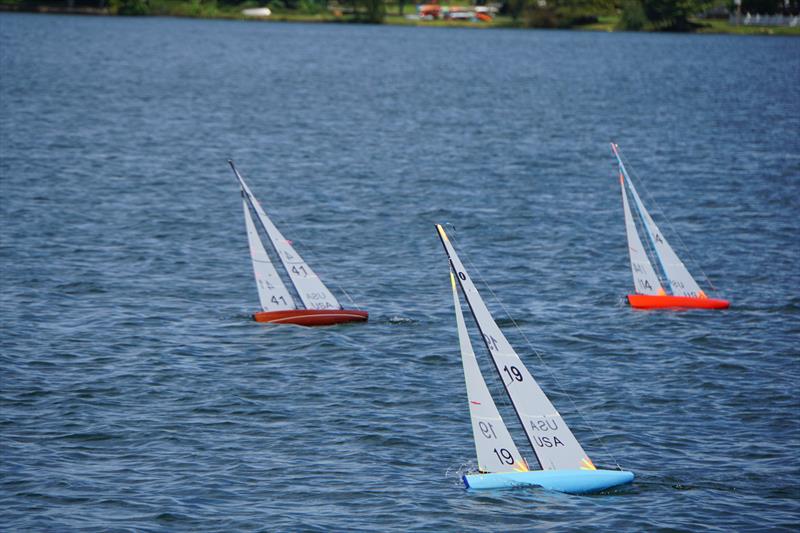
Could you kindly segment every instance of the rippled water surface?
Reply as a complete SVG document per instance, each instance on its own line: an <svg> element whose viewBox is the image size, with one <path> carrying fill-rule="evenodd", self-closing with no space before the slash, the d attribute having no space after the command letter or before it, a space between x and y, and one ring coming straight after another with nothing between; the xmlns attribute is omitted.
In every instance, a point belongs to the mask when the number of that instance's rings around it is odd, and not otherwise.
<svg viewBox="0 0 800 533"><path fill-rule="evenodd" d="M800 39L269 24L217 21L1 15L0 24L2 345L0 499L2 530L321 530L706 530L793 529L800 518L800 410L798 348L800 337ZM476 279L485 279L484 296L512 342L598 465L621 465L637 474L635 484L601 496L570 496L533 489L478 493L464 490L458 472L475 464L445 256L432 227L436 221L454 224L457 245ZM249 316L257 307L237 185L225 163L233 157L276 222L344 302L343 289L372 314L368 324L312 329L256 324ZM623 301L631 286L619 190L609 140L619 142L666 232L706 289L702 270L733 306L722 312L634 312Z"/></svg>

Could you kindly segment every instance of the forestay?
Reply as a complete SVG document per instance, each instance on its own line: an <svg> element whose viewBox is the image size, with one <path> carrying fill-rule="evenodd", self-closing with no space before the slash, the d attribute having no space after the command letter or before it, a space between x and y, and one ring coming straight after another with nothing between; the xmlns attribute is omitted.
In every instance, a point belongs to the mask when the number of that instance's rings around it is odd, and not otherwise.
<svg viewBox="0 0 800 533"><path fill-rule="evenodd" d="M466 300L489 351L491 358L540 464L543 470L587 469L594 470L594 466L562 418L522 362L493 319L471 279L457 255L442 226L437 225L440 236Z"/></svg>
<svg viewBox="0 0 800 533"><path fill-rule="evenodd" d="M633 183L630 178L617 150L614 145L614 153L617 158L620 170L623 174L633 196L637 209L647 231L665 275L669 283L672 294L678 296L705 297L705 295L667 241L644 206Z"/></svg>
<svg viewBox="0 0 800 533"><path fill-rule="evenodd" d="M646 251L640 239L630 208L625 187L624 176L620 172L620 186L621 184L626 229L630 260L635 289L637 293L653 295L666 294L649 259Z"/></svg>
<svg viewBox="0 0 800 533"><path fill-rule="evenodd" d="M463 315L454 276L451 270L451 278L461 356L464 373L479 470L484 473L521 472L528 471L527 463L523 459L499 413L483 378L470 341Z"/></svg>
<svg viewBox="0 0 800 533"><path fill-rule="evenodd" d="M255 277L261 306L264 311L289 310L296 308L294 300L280 278L269 257L258 234L248 206L248 202L243 193L243 205L246 228Z"/></svg>
<svg viewBox="0 0 800 533"><path fill-rule="evenodd" d="M238 179L248 201L253 208L288 274L304 305L308 309L324 310L329 309L341 309L341 305L335 297L314 272L273 224L234 166L233 169Z"/></svg>

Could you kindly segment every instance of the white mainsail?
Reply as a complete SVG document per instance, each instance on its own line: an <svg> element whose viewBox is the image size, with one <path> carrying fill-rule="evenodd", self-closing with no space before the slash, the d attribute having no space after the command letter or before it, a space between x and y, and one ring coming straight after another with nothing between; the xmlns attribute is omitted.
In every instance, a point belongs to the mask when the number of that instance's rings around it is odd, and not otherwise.
<svg viewBox="0 0 800 533"><path fill-rule="evenodd" d="M639 236L630 208L627 196L624 180L624 175L620 172L620 186L621 184L626 229L631 268L636 292L641 294L658 295L663 295L665 292L651 263Z"/></svg>
<svg viewBox="0 0 800 533"><path fill-rule="evenodd" d="M623 174L626 182L633 196L637 209L647 231L670 287L672 294L677 296L700 297L707 297L700 288L683 263L678 257L661 232L644 206L614 144L614 153L617 158L620 170Z"/></svg>
<svg viewBox="0 0 800 533"><path fill-rule="evenodd" d="M480 472L491 473L528 471L527 463L519 452L495 404L483 378L470 341L463 315L454 276L451 270L451 279L460 349L469 404L470 414L479 468Z"/></svg>
<svg viewBox="0 0 800 533"><path fill-rule="evenodd" d="M293 298L283 283L273 265L263 245L251 216L247 201L243 193L243 207L249 247L261 306L264 311L289 310L296 308Z"/></svg>
<svg viewBox="0 0 800 533"><path fill-rule="evenodd" d="M595 470L594 466L560 415L526 368L495 322L457 255L442 226L437 225L440 236L466 300L486 344L495 367L503 382L507 393L543 470L559 470L573 469Z"/></svg>
<svg viewBox="0 0 800 533"><path fill-rule="evenodd" d="M280 259L305 307L309 309L321 310L342 308L338 301L311 268L294 249L290 243L273 224L235 167L231 164L246 198L252 206Z"/></svg>

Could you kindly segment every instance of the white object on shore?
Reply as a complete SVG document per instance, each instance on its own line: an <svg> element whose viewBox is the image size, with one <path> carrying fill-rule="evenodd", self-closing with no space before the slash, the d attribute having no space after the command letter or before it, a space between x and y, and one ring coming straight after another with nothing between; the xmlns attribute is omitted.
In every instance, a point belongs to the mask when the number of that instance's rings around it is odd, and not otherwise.
<svg viewBox="0 0 800 533"><path fill-rule="evenodd" d="M242 14L246 16L259 17L267 17L271 15L271 10L265 6L261 8L250 8L242 10Z"/></svg>

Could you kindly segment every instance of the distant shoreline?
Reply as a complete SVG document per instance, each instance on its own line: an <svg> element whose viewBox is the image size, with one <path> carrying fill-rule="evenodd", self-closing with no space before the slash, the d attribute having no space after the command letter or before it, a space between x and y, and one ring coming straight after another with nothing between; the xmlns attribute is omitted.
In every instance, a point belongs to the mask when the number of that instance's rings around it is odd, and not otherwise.
<svg viewBox="0 0 800 533"><path fill-rule="evenodd" d="M118 17L119 16L148 18L152 17L168 17L202 19L237 20L244 20L256 22L281 22L343 24L364 24L361 22L328 13L313 14L296 12L277 12L268 17L253 17L243 15L238 8L226 11L219 10L213 13L199 13L193 14L169 12L165 13L138 15L122 15L113 13L107 8L49 6L26 4L14 4L0 3L0 12ZM551 29L545 28L527 27L506 17L499 17L491 22L451 21L424 21L408 19L398 15L388 14L382 24L389 26L440 27L488 29ZM711 19L697 19L703 26L687 34L751 35L800 36L800 27L770 26L731 26L727 21ZM589 24L557 29L571 31L621 32L625 30L616 29L617 17L599 17L598 22ZM640 33L659 33L661 32L643 31Z"/></svg>

